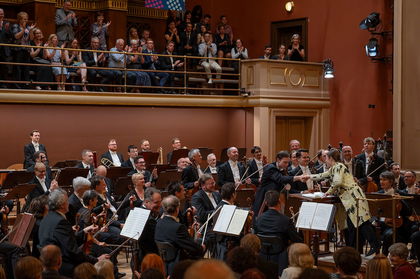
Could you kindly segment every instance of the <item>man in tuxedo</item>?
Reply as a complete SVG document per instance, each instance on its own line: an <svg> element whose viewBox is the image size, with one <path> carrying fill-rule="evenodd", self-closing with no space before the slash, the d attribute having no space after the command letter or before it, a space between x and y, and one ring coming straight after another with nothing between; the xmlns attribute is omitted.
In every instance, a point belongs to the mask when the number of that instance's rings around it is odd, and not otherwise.
<svg viewBox="0 0 420 279"><path fill-rule="evenodd" d="M395 180L394 185L400 190L402 190L406 188L406 185L404 181L404 177L405 176L401 175L400 166L400 164L396 162L395 162L390 165L390 171L394 174Z"/></svg>
<svg viewBox="0 0 420 279"><path fill-rule="evenodd" d="M385 162L383 158L380 157L374 152L375 148L375 141L372 137L368 137L364 139L364 152L356 156L356 159L361 161L364 171L365 175L366 176L358 180L362 186L366 186L370 182L375 182L380 188L380 183L379 178L380 174L386 170Z"/></svg>
<svg viewBox="0 0 420 279"><path fill-rule="evenodd" d="M49 178L46 177L46 167L43 163L39 162L35 164L34 171L35 177L28 183L31 184L35 184L36 186L26 197L25 205L24 209L28 209L30 204L33 199L37 197L45 194L47 195L53 190L58 188L58 184L57 181L53 180L53 181Z"/></svg>
<svg viewBox="0 0 420 279"><path fill-rule="evenodd" d="M69 222L65 217L65 215L68 211L68 200L67 193L61 189L56 189L49 194L49 200L48 204L49 208L49 212L41 221L38 234L40 243L39 248L42 248L50 244L54 244L60 248L62 255L62 265L59 271L62 276L72 277L74 268L81 263L85 262L96 263L98 260L109 259L109 255L105 254L97 258L85 254L79 247L84 240L85 234L89 232L93 232L97 229L96 225L89 226L80 231L75 234Z"/></svg>
<svg viewBox="0 0 420 279"><path fill-rule="evenodd" d="M105 153L101 155L101 163L107 167L114 166L119 168L124 161L123 156L122 154L117 152L117 147L118 149L117 143L115 139L110 139L108 145L108 151ZM109 163L110 165L102 163L102 159L108 159L104 161L109 161Z"/></svg>
<svg viewBox="0 0 420 279"><path fill-rule="evenodd" d="M149 140L145 139L142 139L140 142L140 151L143 152L147 152L151 151L151 146Z"/></svg>
<svg viewBox="0 0 420 279"><path fill-rule="evenodd" d="M350 146L343 146L342 151L343 164L345 164L350 173L358 180L366 176L365 172L364 171L363 166L360 161L355 158L353 158L353 154L352 147Z"/></svg>
<svg viewBox="0 0 420 279"><path fill-rule="evenodd" d="M322 149L320 149L317 154L317 160L314 165L314 167L317 172L317 173L321 173L326 172L328 168L327 167L326 161L328 150Z"/></svg>
<svg viewBox="0 0 420 279"><path fill-rule="evenodd" d="M91 52L83 52L82 54L83 60L88 67L105 67L107 59L107 54L100 51L100 41L98 37L91 37L91 44L89 50L95 50ZM112 80L113 76L113 72L111 70L103 69L91 69L87 69L88 80L92 83L96 83L96 76L99 74L103 79L98 83L103 84L109 84ZM100 91L105 91L101 88L95 88Z"/></svg>
<svg viewBox="0 0 420 279"><path fill-rule="evenodd" d="M204 174L202 170L200 165L202 164L202 157L199 149L191 149L189 152L188 156L192 164L184 168L182 172L182 182L186 189L198 188L199 186L199 177Z"/></svg>
<svg viewBox="0 0 420 279"><path fill-rule="evenodd" d="M130 176L136 173L139 173L144 175L145 183L145 187L149 187L153 185L151 184L156 181L158 177L157 175L157 171L156 167L151 173L150 171L146 169L146 164L145 160L143 156L137 156L134 160L135 165L135 169L127 174Z"/></svg>
<svg viewBox="0 0 420 279"><path fill-rule="evenodd" d="M213 153L211 153L207 155L207 160L208 166L205 170L205 173L217 174L218 170L216 155Z"/></svg>
<svg viewBox="0 0 420 279"><path fill-rule="evenodd" d="M191 23L187 23L185 31L180 34L180 43L179 50L180 54L185 55L189 55L191 56L195 54L197 50L196 39L196 35L193 31L193 26Z"/></svg>
<svg viewBox="0 0 420 279"><path fill-rule="evenodd" d="M262 151L261 147L257 146L254 146L251 150L251 154L253 154L253 158L250 160L248 162L249 169L248 173L253 175L249 178L251 178L252 184L253 184L258 187L260 184L264 169L263 168L264 166L262 160Z"/></svg>
<svg viewBox="0 0 420 279"><path fill-rule="evenodd" d="M420 194L420 188L416 187L416 173L412 170L406 170L404 174L404 180L406 187L405 189L401 190L402 193L407 194Z"/></svg>
<svg viewBox="0 0 420 279"><path fill-rule="evenodd" d="M200 259L203 255L203 248L198 244L194 240L188 233L187 227L179 222L177 219L180 209L180 202L178 198L172 195L171 195L163 199L162 203L163 213L163 217L157 221L154 238L155 242L168 242L176 248L179 254L179 260L190 259ZM170 275L177 260L175 260L169 264L168 271Z"/></svg>
<svg viewBox="0 0 420 279"><path fill-rule="evenodd" d="M181 149L181 142L179 138L176 137L172 139L171 142L173 150L173 151L170 151L167 155L167 163L169 164L171 161L173 152L175 150Z"/></svg>
<svg viewBox="0 0 420 279"><path fill-rule="evenodd" d="M128 167L132 169L133 170L135 170L135 165L134 160L138 155L138 149L137 147L133 145L129 145L128 148L128 153L129 159L122 163L122 167Z"/></svg>
<svg viewBox="0 0 420 279"><path fill-rule="evenodd" d="M70 196L68 200L69 204L69 210L67 214L66 215L67 220L73 225L77 224L76 223L76 215L79 210L83 207L82 199L84 192L85 192L90 189L91 185L91 183L87 178L81 177L76 177L75 179L74 177L72 184L73 188L73 192Z"/></svg>
<svg viewBox="0 0 420 279"><path fill-rule="evenodd" d="M160 72L147 72L147 73L150 77L151 81L153 85L162 87L166 86L166 84L169 78L169 74L168 73ZM144 55L144 61L143 65L144 69L153 70L158 70L160 66L160 61L158 56L156 55ZM143 52L143 53L152 54L157 54L157 53L154 49L154 42L153 40L149 38L146 43L146 48Z"/></svg>
<svg viewBox="0 0 420 279"><path fill-rule="evenodd" d="M282 241L283 246L283 250L279 256L279 274L281 274L282 270L287 267L287 248L289 243L302 242L302 239L297 232L295 228L291 219L281 213L281 208L280 195L278 191L274 190L269 190L271 191L266 192L264 199L267 205L268 210L258 217L257 217L254 229L255 229L255 234L259 235L257 234L268 236L275 236L279 237Z"/></svg>
<svg viewBox="0 0 420 279"><path fill-rule="evenodd" d="M86 178L90 178L94 175L95 171L94 164L94 158L93 153L92 151L88 149L85 149L81 151L82 161L78 163L75 167L78 168L89 169L89 171Z"/></svg>
<svg viewBox="0 0 420 279"><path fill-rule="evenodd" d="M245 177L245 168L242 163L238 162L239 154L237 147L231 147L227 149L228 161L224 163L219 166L218 175L218 184L221 186L228 182L236 183L234 184L237 186L241 184L241 180ZM251 184L251 179L247 178L245 182L247 184Z"/></svg>
<svg viewBox="0 0 420 279"><path fill-rule="evenodd" d="M299 164L299 166L291 171L289 174L292 176L303 175L307 175L316 174L315 170L310 169L309 166L310 157L309 154L309 150L305 149L301 149L296 152L296 156L298 160ZM306 193L313 192L319 189L319 187L311 180L307 180L306 182L296 181L294 181L291 185L290 193Z"/></svg>
<svg viewBox="0 0 420 279"><path fill-rule="evenodd" d="M34 168L36 163L38 162L42 162L46 167L46 177L50 179L52 179L52 172L50 167L48 164L48 159L46 154L45 151L36 151L34 155L34 164L27 168L26 167L26 171L30 172L34 172Z"/></svg>
<svg viewBox="0 0 420 279"><path fill-rule="evenodd" d="M291 176L287 175L287 169L290 159L289 153L286 151L280 151L276 156L276 162L269 164L265 169L261 181L261 186L257 190L253 207L254 214L254 218L256 218L263 204L265 195L269 190L283 191L289 191L291 188L291 184L296 181L306 182L307 179L300 175L295 176Z"/></svg>
<svg viewBox="0 0 420 279"><path fill-rule="evenodd" d="M46 148L44 145L39 143L40 139L40 133L38 130L34 130L30 133L31 143L28 144L24 146L24 162L23 164L25 169L35 164L34 157L35 152L40 151L44 151L45 155L47 153Z"/></svg>
<svg viewBox="0 0 420 279"><path fill-rule="evenodd" d="M215 182L213 178L210 174L203 174L199 179L199 184L201 189L195 193L192 197L191 203L197 210L196 216L198 217L198 221L202 224L206 222L209 214L213 213L217 206L220 202L221 198L220 194L216 191L215 186Z"/></svg>

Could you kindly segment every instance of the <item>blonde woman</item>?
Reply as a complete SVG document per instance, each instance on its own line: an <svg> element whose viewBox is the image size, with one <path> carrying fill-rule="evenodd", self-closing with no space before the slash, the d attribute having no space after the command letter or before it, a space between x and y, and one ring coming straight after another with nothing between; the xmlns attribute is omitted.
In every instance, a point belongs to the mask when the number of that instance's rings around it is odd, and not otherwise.
<svg viewBox="0 0 420 279"><path fill-rule="evenodd" d="M68 73L66 68L62 67L62 61L66 59L63 51L58 49L44 49L44 59L50 60L52 65L56 66L51 68L54 76L55 76L57 84L57 90L65 90L65 86L64 84L66 80ZM48 42L43 46L58 48L58 38L56 34L51 34L48 39ZM61 48L65 48L65 42L61 47Z"/></svg>
<svg viewBox="0 0 420 279"><path fill-rule="evenodd" d="M314 259L311 253L310 249L306 244L300 243L293 243L289 248L288 253L289 267L283 270L282 274L280 279L294 279L298 278L302 271L306 268L313 268L314 264Z"/></svg>
<svg viewBox="0 0 420 279"><path fill-rule="evenodd" d="M369 261L366 266L366 270L365 279L393 279L393 276L390 262L387 257L382 254L379 254Z"/></svg>
<svg viewBox="0 0 420 279"><path fill-rule="evenodd" d="M109 260L101 260L103 261L98 261L94 266L97 271L98 275L102 276L103 279L114 279L114 267L113 263Z"/></svg>
<svg viewBox="0 0 420 279"><path fill-rule="evenodd" d="M305 57L305 51L303 45L300 44L300 38L299 34L294 34L291 39L291 45L289 46L287 55L291 61L303 61Z"/></svg>
<svg viewBox="0 0 420 279"><path fill-rule="evenodd" d="M83 91L87 92L88 91L86 87L87 79L87 73L86 64L83 62L82 57L82 52L79 50L66 50L64 51L65 61L67 65L69 65L79 67L81 68L73 68L73 67L68 69L69 72L76 72L81 78L81 80L83 84ZM77 39L73 39L70 43L70 48L73 49L80 49L80 47Z"/></svg>

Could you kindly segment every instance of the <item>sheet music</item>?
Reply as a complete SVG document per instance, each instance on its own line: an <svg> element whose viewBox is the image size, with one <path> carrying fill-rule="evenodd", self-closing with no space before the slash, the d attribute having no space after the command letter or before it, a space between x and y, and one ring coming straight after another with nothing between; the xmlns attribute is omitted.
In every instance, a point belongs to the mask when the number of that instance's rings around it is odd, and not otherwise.
<svg viewBox="0 0 420 279"><path fill-rule="evenodd" d="M297 219L296 227L299 228L310 229L312 224L313 216L317 206L317 203L307 202L302 202L299 212L298 221Z"/></svg>
<svg viewBox="0 0 420 279"><path fill-rule="evenodd" d="M120 234L123 236L137 240L139 239L143 231L150 214L150 210L145 209L136 207L132 210L130 210L130 212L127 218L123 228Z"/></svg>
<svg viewBox="0 0 420 279"><path fill-rule="evenodd" d="M312 198L322 198L324 194L323 192L316 192L312 193L308 193L302 194L303 197Z"/></svg>
<svg viewBox="0 0 420 279"><path fill-rule="evenodd" d="M316 210L314 213L314 217L312 223L312 229L316 230L327 231L330 221L334 206L333 204L318 203L317 206Z"/></svg>
<svg viewBox="0 0 420 279"><path fill-rule="evenodd" d="M234 205L223 205L213 230L219 232L226 232L228 228L236 208L236 206Z"/></svg>
<svg viewBox="0 0 420 279"><path fill-rule="evenodd" d="M226 232L230 234L238 235L240 234L242 230L246 220L249 212L246 210L240 209L236 209L230 223L227 231Z"/></svg>

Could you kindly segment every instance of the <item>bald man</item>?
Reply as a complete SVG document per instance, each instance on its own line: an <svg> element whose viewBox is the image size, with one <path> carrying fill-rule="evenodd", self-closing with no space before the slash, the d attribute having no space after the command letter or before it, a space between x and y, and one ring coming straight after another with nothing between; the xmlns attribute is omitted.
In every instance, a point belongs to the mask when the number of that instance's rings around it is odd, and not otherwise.
<svg viewBox="0 0 420 279"><path fill-rule="evenodd" d="M46 176L46 168L45 164L41 162L37 162L35 165L34 170L35 177L28 183L31 184L35 184L36 186L26 197L26 202L24 208L24 209L28 209L30 204L33 199L39 196L43 195L47 195L53 190L58 188L58 184L56 180L52 180Z"/></svg>
<svg viewBox="0 0 420 279"><path fill-rule="evenodd" d="M105 166L101 165L96 168L95 175L99 176L103 176L105 178L105 182L107 187L107 190L111 195L113 191L113 186L112 181L108 178L107 177L107 168Z"/></svg>
<svg viewBox="0 0 420 279"><path fill-rule="evenodd" d="M109 58L109 68L119 68L124 69L129 62L128 56L123 53L110 53ZM121 38L116 40L115 47L110 49L110 51L119 52L123 52L129 48L125 46L125 41ZM124 72L120 70L111 70L114 75L114 80L116 84L122 84L123 79L124 75ZM126 71L127 79L127 84L136 84L136 74L130 71ZM121 88L117 86L116 91L121 93Z"/></svg>
<svg viewBox="0 0 420 279"><path fill-rule="evenodd" d="M294 151L298 151L301 147L300 142L298 140L294 139L293 139L289 142L289 146L290 152Z"/></svg>
<svg viewBox="0 0 420 279"><path fill-rule="evenodd" d="M342 156L343 162L347 167L350 173L358 180L364 177L365 177L365 175L362 163L354 158L353 155L352 147L350 146L343 146L342 151Z"/></svg>
<svg viewBox="0 0 420 279"><path fill-rule="evenodd" d="M210 260L204 259L206 260L201 260L196 262L191 266L187 270L184 277L186 279L234 279L235 277L234 273L223 261L215 260Z"/></svg>

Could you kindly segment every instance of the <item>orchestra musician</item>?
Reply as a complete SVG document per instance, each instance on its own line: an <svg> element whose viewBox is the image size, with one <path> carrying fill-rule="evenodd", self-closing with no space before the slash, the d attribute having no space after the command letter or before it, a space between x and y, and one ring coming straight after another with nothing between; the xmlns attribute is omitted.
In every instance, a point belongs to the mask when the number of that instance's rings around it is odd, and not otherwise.
<svg viewBox="0 0 420 279"><path fill-rule="evenodd" d="M92 151L88 149L85 149L81 151L82 161L78 163L75 167L78 168L89 169L89 171L86 178L88 179L92 177L93 176L95 172L94 163L94 156Z"/></svg>
<svg viewBox="0 0 420 279"><path fill-rule="evenodd" d="M364 170L365 176L358 181L363 186L367 186L368 182L372 182L376 183L376 185L380 186L379 179L379 174L386 170L385 163L384 159L380 157L374 152L375 148L375 142L373 138L368 137L363 140L364 146L364 152L356 156L356 159L361 161Z"/></svg>
<svg viewBox="0 0 420 279"><path fill-rule="evenodd" d="M127 167L133 169L131 170L135 170L135 165L134 160L138 155L138 149L137 147L133 145L129 145L128 148L128 156L129 156L128 160L124 161L121 166L123 167Z"/></svg>
<svg viewBox="0 0 420 279"><path fill-rule="evenodd" d="M117 152L117 147L118 149L117 143L115 139L110 139L108 143L108 151L105 153L101 155L101 161L102 163L102 159L105 158L111 162L112 162L112 164L107 166L108 167L113 166L120 167L121 165L124 161L123 155L122 154Z"/></svg>
<svg viewBox="0 0 420 279"><path fill-rule="evenodd" d="M23 167L26 169L31 166L35 164L34 157L35 152L40 151L44 151L45 155L47 153L45 145L39 143L40 139L40 134L39 130L32 130L30 134L31 143L25 145L24 148L24 160Z"/></svg>
<svg viewBox="0 0 420 279"><path fill-rule="evenodd" d="M213 153L211 153L207 155L207 160L208 166L205 170L204 172L206 173L217 174L218 170L216 155Z"/></svg>
<svg viewBox="0 0 420 279"><path fill-rule="evenodd" d="M287 170L289 173L299 166L299 162L297 156L296 157L297 150L292 150L294 151L291 151L290 155L290 159L291 159L289 163L288 169Z"/></svg>
<svg viewBox="0 0 420 279"><path fill-rule="evenodd" d="M356 247L356 229L359 225L359 230L364 238L368 241L371 246L370 250L367 254L367 256L379 252L380 244L378 240L376 239L374 230L372 225L369 221L371 217L368 204L366 200L357 200L360 199L364 199L365 195L363 191L357 184L345 165L341 163L340 156L340 151L336 149L332 149L327 153L326 162L329 168L326 172L306 176L315 181L323 179L327 179L330 181L331 185L329 189L323 196L334 194L338 195L342 203L343 207L338 207L337 217L340 230L346 228L345 233L347 246ZM359 210L357 211L357 203L359 203ZM362 244L357 247L362 248ZM361 236L358 240L362 241ZM345 213L341 212L345 209Z"/></svg>
<svg viewBox="0 0 420 279"><path fill-rule="evenodd" d="M186 192L183 184L179 182L172 182L168 184L167 190L168 194L177 197L180 202L180 208L178 216L179 222L185 225L191 225L193 224L188 224L189 221L187 217L187 211L190 210L192 215L194 216L195 215L197 211L195 207L191 206L191 204L190 200L186 199Z"/></svg>
<svg viewBox="0 0 420 279"><path fill-rule="evenodd" d="M296 157L300 165L289 173L291 176L302 175L307 175L316 174L316 170L309 167L310 158L309 154L309 150L305 149L299 149L296 153ZM313 192L320 189L312 180L307 180L306 182L294 181L291 185L290 193L306 193Z"/></svg>
<svg viewBox="0 0 420 279"><path fill-rule="evenodd" d="M326 159L328 151L329 150L321 149L320 149L317 154L317 160L314 165L314 167L317 172L317 173L321 173L326 172L328 168L326 163Z"/></svg>
<svg viewBox="0 0 420 279"><path fill-rule="evenodd" d="M151 173L150 171L146 169L146 164L145 160L143 156L138 156L134 159L135 169L127 174L130 176L137 173L142 174L144 175L145 183L145 187L149 187L153 185L152 184L156 182L158 177L156 167Z"/></svg>
<svg viewBox="0 0 420 279"><path fill-rule="evenodd" d="M202 164L202 157L199 149L194 149L189 150L188 156L192 164L184 168L182 172L182 180L183 184L186 188L187 189L198 188L199 185L198 178L204 174L201 168L200 164Z"/></svg>
<svg viewBox="0 0 420 279"><path fill-rule="evenodd" d="M212 213L217 207L221 199L220 193L217 192L215 186L215 182L213 178L210 174L203 174L199 179L199 185L201 189L195 193L192 197L191 205L197 209L197 215L198 221L202 224L206 222L208 215Z"/></svg>
<svg viewBox="0 0 420 279"><path fill-rule="evenodd" d="M106 184L107 192L109 193L113 193L113 184L111 180L107 176L107 169L105 166L101 165L100 165L96 168L95 173L95 175L104 177L104 180Z"/></svg>
<svg viewBox="0 0 420 279"><path fill-rule="evenodd" d="M133 185L133 190L132 188L129 194L128 193L129 198L124 200L121 205L121 209L123 212L121 213L125 218L122 219L125 220L129 214L129 210L135 207L141 207L143 203L145 196L145 178L143 174L139 173L134 173L131 177Z"/></svg>
<svg viewBox="0 0 420 279"><path fill-rule="evenodd" d="M287 175L287 168L290 161L290 157L288 151L280 151L276 156L276 161L272 163L265 167L261 181L261 186L257 190L255 197L255 200L253 205L254 219L260 211L261 206L262 207L265 195L269 190L273 190L280 191L284 190L289 191L291 188L290 184L295 181L306 182L307 178L304 178L302 175L292 176Z"/></svg>
<svg viewBox="0 0 420 279"><path fill-rule="evenodd" d="M416 174L415 172L411 170L407 170L404 174L404 182L406 186L405 188L400 191L404 194L411 194L409 195L418 194L416 195L420 194L420 188L416 186Z"/></svg>
<svg viewBox="0 0 420 279"><path fill-rule="evenodd" d="M75 225L77 212L83 207L83 203L82 199L84 192L90 189L91 184L89 180L83 177L77 177L73 179L72 184L73 188L73 192L68 199L69 205L69 210L66 215L67 220L73 225Z"/></svg>
<svg viewBox="0 0 420 279"><path fill-rule="evenodd" d="M172 151L170 151L167 155L167 163L169 164L171 161L173 152L174 151L177 150L181 149L181 142L179 138L176 137L171 140L173 151Z"/></svg>
<svg viewBox="0 0 420 279"><path fill-rule="evenodd" d="M182 158L182 157L178 159L177 164L177 172L182 173L185 168L189 165L189 158Z"/></svg>
<svg viewBox="0 0 420 279"><path fill-rule="evenodd" d="M364 171L363 166L360 160L358 160L355 158L353 158L353 152L352 147L347 145L342 147L342 153L343 163L347 168L352 175L358 180L362 178L366 175Z"/></svg>
<svg viewBox="0 0 420 279"><path fill-rule="evenodd" d="M34 172L34 168L36 163L39 162L43 163L46 167L46 177L50 179L52 179L52 172L50 167L48 163L48 159L46 154L45 151L38 151L34 153L34 161L36 162L25 170L29 172Z"/></svg>
<svg viewBox="0 0 420 279"><path fill-rule="evenodd" d="M68 277L72 277L74 268L79 264L85 262L96 263L98 260L109 259L109 255L104 254L96 258L90 255L85 255L79 246L86 234L93 231L98 227L91 226L79 231L75 234L71 226L71 225L65 217L68 210L68 202L67 193L61 189L56 189L49 194L49 200L48 204L49 210L48 214L41 221L38 234L40 243L39 247L41 248L49 244L53 244L59 247L62 253L62 265L60 269L60 274Z"/></svg>
<svg viewBox="0 0 420 279"><path fill-rule="evenodd" d="M291 141L290 139L289 146L290 152L299 150L301 147L301 146L300 142L296 139L292 139Z"/></svg>
<svg viewBox="0 0 420 279"><path fill-rule="evenodd" d="M237 186L243 183L241 181L245 176L246 170L242 163L238 161L239 157L239 153L237 147L231 147L227 149L228 161L220 165L218 171L218 184L221 186L228 182L236 183L234 184ZM245 182L247 184L251 184L252 182L250 178L247 178Z"/></svg>
<svg viewBox="0 0 420 279"><path fill-rule="evenodd" d="M248 173L253 175L250 177L252 184L258 187L260 185L262 176L264 170L263 169L264 165L262 151L261 147L257 146L255 146L251 149L251 153L254 157L248 161L249 170Z"/></svg>
<svg viewBox="0 0 420 279"><path fill-rule="evenodd" d="M150 152L151 150L151 146L149 140L145 139L142 139L140 142L140 151L143 152Z"/></svg>
<svg viewBox="0 0 420 279"><path fill-rule="evenodd" d="M401 190L405 188L406 188L406 186L404 181L404 177L405 176L401 175L400 164L396 162L395 162L390 165L390 171L394 174L395 180L395 182L394 183L397 189Z"/></svg>

